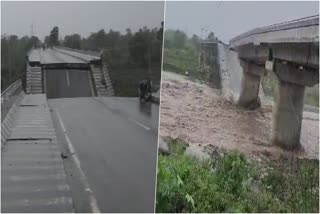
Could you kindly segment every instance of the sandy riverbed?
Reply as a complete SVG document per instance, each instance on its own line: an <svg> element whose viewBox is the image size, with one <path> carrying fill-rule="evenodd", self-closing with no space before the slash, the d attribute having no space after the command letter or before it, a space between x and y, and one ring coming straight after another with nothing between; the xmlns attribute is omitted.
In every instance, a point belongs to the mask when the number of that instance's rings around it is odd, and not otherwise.
<svg viewBox="0 0 320 214"><path fill-rule="evenodd" d="M180 138L190 143L203 145L210 144L223 149L232 150L237 150L249 157L267 157L268 159L277 160L284 156L292 154L302 156L307 156L313 158L318 158L319 154L319 114L308 112L304 112L301 142L303 149L295 152L288 152L270 143L271 133L271 123L272 105L265 105L257 111L248 111L240 108L226 101L220 96L220 92L203 84L193 82L182 76L165 72L162 79L161 100L160 135L164 137L169 136L176 138Z"/></svg>

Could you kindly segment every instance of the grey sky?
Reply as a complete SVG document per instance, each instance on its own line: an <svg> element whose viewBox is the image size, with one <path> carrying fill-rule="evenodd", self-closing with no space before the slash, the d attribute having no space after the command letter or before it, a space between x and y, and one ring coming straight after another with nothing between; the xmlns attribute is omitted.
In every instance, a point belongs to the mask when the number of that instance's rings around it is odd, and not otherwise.
<svg viewBox="0 0 320 214"><path fill-rule="evenodd" d="M232 2L219 1L215 2L166 2L166 8L165 29L179 29L185 31L190 36L194 34L200 35L201 28L206 28L214 32L219 39L227 43L232 37L256 27L268 25L308 16L319 14L319 1L309 2L248 2Z"/></svg>
<svg viewBox="0 0 320 214"><path fill-rule="evenodd" d="M103 28L106 32L110 29L116 30L125 33L125 29L129 27L134 31L144 26L152 28L159 27L164 15L164 2L5 2L1 1L1 34L14 34L20 36L31 35L31 24L33 23L34 34L42 40L56 24L59 28L61 36L78 33L82 36L88 36L92 32L96 32Z"/></svg>

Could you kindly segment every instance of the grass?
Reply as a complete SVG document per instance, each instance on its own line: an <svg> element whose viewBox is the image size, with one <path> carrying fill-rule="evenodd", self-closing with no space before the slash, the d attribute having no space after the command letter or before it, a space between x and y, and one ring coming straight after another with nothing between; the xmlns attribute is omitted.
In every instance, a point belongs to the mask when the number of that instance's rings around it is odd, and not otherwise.
<svg viewBox="0 0 320 214"><path fill-rule="evenodd" d="M189 72L189 76L198 79L202 79L204 78L200 75L199 68L198 60L199 56L198 55L199 53L193 49L189 48L181 49L173 49L175 48L169 49L165 48L164 51L163 70L168 70L184 75L187 70Z"/></svg>
<svg viewBox="0 0 320 214"><path fill-rule="evenodd" d="M283 164L283 168L274 166L265 168L256 166L249 161L242 155L236 152L228 152L223 155L214 157L207 161L198 161L189 157L184 154L186 143L178 139L172 139L169 145L172 154L168 156L159 155L158 162L156 211L159 212L319 212L319 185L318 181L319 175L319 165L318 161L300 161L295 164Z"/></svg>

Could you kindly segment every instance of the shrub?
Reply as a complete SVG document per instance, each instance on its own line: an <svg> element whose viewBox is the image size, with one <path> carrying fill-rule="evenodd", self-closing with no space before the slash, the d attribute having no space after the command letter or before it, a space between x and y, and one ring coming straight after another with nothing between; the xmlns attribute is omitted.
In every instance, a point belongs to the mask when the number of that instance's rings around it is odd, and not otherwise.
<svg viewBox="0 0 320 214"><path fill-rule="evenodd" d="M268 167L266 172L248 162L244 156L236 152L230 152L214 158L209 161L198 161L183 154L187 144L179 139L173 139L169 145L172 154L168 156L159 155L158 162L156 211L159 212L319 212L318 180L319 176L318 162L311 164L307 161L302 162L294 169L290 166L285 166L290 170L276 169ZM254 183L257 188L251 188ZM264 172L265 176L258 176L262 174Z"/></svg>

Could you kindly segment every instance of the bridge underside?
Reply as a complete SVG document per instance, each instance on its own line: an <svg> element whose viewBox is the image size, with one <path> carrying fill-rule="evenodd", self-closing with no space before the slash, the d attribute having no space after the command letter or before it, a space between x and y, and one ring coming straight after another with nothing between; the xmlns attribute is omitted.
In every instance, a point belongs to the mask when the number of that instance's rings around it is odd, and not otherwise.
<svg viewBox="0 0 320 214"><path fill-rule="evenodd" d="M240 106L247 108L251 106L258 107L257 103L259 99L258 95L261 76L268 72L273 72L277 78L276 97L273 112L273 124L272 141L276 144L289 149L295 149L300 147L300 139L304 93L306 85L312 87L319 82L319 16L313 16L297 20L254 29L238 36L230 41L231 48L237 52L243 71L242 85L238 102Z"/></svg>

